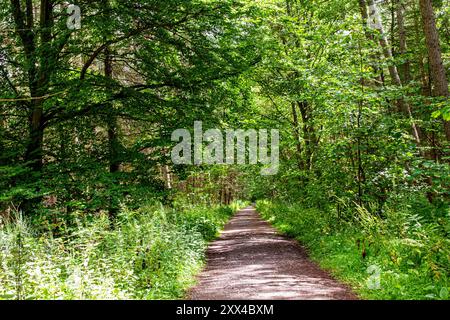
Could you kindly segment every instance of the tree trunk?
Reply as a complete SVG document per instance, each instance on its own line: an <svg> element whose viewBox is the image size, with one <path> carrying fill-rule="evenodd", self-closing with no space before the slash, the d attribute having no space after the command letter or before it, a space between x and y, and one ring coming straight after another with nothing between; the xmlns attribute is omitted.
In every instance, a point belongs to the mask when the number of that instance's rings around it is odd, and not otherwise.
<svg viewBox="0 0 450 320"><path fill-rule="evenodd" d="M371 41L375 42L374 36L369 31L368 24L369 18L366 5L365 0L358 0L359 2L360 12L362 17L364 30L366 38ZM375 53L370 56L371 61L370 63L374 73L375 74L377 75L374 80L375 80L375 84L376 86L380 86L384 83L382 75L377 65L376 65L379 58L378 54L376 53Z"/></svg>
<svg viewBox="0 0 450 320"><path fill-rule="evenodd" d="M385 58L388 60L389 66L388 68L393 84L399 87L402 87L402 82L398 72L398 70L393 61L393 57L391 49L388 41L385 34L380 14L374 0L368 0L369 8L369 20L372 27L379 31L380 35L380 39L379 42L384 54ZM412 112L411 107L403 98L397 100L398 111L403 113L411 120L411 124L412 134L417 144L421 146L421 135L420 130L413 120L413 116ZM365 5L364 0L360 0L360 5Z"/></svg>
<svg viewBox="0 0 450 320"><path fill-rule="evenodd" d="M291 105L292 109L293 123L293 127L295 141L296 145L297 153L296 155L297 163L299 170L303 170L303 162L301 156L302 152L302 148L300 138L299 124L296 103L292 101Z"/></svg>
<svg viewBox="0 0 450 320"><path fill-rule="evenodd" d="M422 95L427 96L431 96L431 90L429 78L426 69L424 61L425 59L423 50L421 50L421 42L422 30L420 20L420 15L419 10L414 3L414 26L415 32L414 30L415 40L416 46L420 48L418 51L419 56L418 59L418 63L422 85Z"/></svg>
<svg viewBox="0 0 450 320"><path fill-rule="evenodd" d="M42 169L43 165L43 155L42 151L43 137L44 132L43 127L43 114L42 103L40 99L32 101L33 109L29 118L29 139L26 150L25 159L34 172L40 173Z"/></svg>
<svg viewBox="0 0 450 320"><path fill-rule="evenodd" d="M396 15L398 28L400 53L404 57L407 53L408 49L407 48L406 31L404 21L404 10L405 12L404 6L401 0L396 0ZM403 83L406 84L411 81L411 72L410 61L406 60L400 67L402 78Z"/></svg>
<svg viewBox="0 0 450 320"><path fill-rule="evenodd" d="M28 81L28 85L30 94L30 106L28 120L28 130L29 130L24 157L25 162L30 169L31 173L23 177L24 180L31 181L31 185L39 184L43 166L43 158L44 118L43 105L48 89L50 77L53 68L55 56L51 53L37 49L36 40L36 35L34 27L34 17L33 4L31 0L25 1L25 7L22 11L20 0L11 0L11 7L16 31L21 40L26 61ZM53 14L53 1L47 0L40 0L40 18L39 23L40 27L39 31L40 37L39 49L47 47L52 40ZM21 205L21 209L26 212L32 212L41 201L41 196L34 196L33 198L25 200ZM39 187L34 191L39 194Z"/></svg>
<svg viewBox="0 0 450 320"><path fill-rule="evenodd" d="M172 189L172 177L170 169L168 165L163 165L161 168L163 177L165 184L166 188L168 189Z"/></svg>
<svg viewBox="0 0 450 320"><path fill-rule="evenodd" d="M114 112L112 103L108 103L107 108L108 108L107 125L108 140L109 162L109 171L111 179L111 186L118 184L116 174L120 169L119 153L118 151L119 143L117 131L118 129L117 118ZM113 68L112 57L109 46L106 46L104 50L105 57L104 64L104 75L107 82L111 82L113 78ZM108 211L111 222L116 218L119 208L117 198L116 200L117 195L113 193L109 195L109 206ZM105 10L110 8L108 0L102 0ZM107 90L111 90L109 83L107 83ZM106 15L110 14L106 11Z"/></svg>
<svg viewBox="0 0 450 320"><path fill-rule="evenodd" d="M310 106L307 101L301 101L303 102L298 102L298 106L302 117L303 127L302 125L303 131L305 144L306 170L312 170L314 151L316 146L317 140L314 125L312 122L312 114Z"/></svg>
<svg viewBox="0 0 450 320"><path fill-rule="evenodd" d="M394 84L398 86L402 86L402 84L397 68L393 62L393 57L391 49L384 30L381 19L380 14L374 0L368 0L369 8L369 18L371 22L372 27L379 31L380 35L380 39L379 41L385 57L389 63L388 69L392 80Z"/></svg>
<svg viewBox="0 0 450 320"><path fill-rule="evenodd" d="M119 144L117 132L117 119L112 109L113 108L112 104L108 104L109 111L107 119L108 119L107 126L108 138L109 160L109 171L111 178L111 184L114 185L117 183L116 178L116 174L120 168L120 163L118 157L118 146ZM106 78L112 80L113 76L112 64L112 60L109 48L108 46L105 51L104 74ZM114 220L117 215L118 209L118 203L115 194L110 195L108 212L111 220Z"/></svg>
<svg viewBox="0 0 450 320"><path fill-rule="evenodd" d="M420 0L419 2L425 36L429 59L430 69L432 76L432 83L434 84L433 95L436 96L449 97L448 82L442 59L442 53L439 39L439 35L436 26L436 22L431 0ZM447 141L450 141L450 121L444 121L444 130Z"/></svg>

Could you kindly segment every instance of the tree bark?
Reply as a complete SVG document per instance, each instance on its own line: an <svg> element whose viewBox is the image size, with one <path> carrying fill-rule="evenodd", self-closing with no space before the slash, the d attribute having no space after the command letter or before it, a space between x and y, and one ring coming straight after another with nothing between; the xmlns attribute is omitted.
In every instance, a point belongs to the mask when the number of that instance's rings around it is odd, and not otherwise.
<svg viewBox="0 0 450 320"><path fill-rule="evenodd" d="M112 109L113 107L110 102L108 105L109 110L107 118L108 119L107 126L108 138L109 160L109 171L111 178L111 183L116 185L116 174L120 169L120 165L118 148L119 144L117 131L118 127L117 122L117 118ZM108 81L113 80L113 72L112 59L109 47L105 47L104 74ZM116 195L112 194L109 197L109 206L108 210L111 221L113 221L116 217L119 209L118 204L116 199Z"/></svg>
<svg viewBox="0 0 450 320"><path fill-rule="evenodd" d="M369 32L369 28L368 24L369 20L369 17L365 0L358 0L359 4L360 11L362 18L362 22L366 38L372 42L376 41L375 40L373 34ZM377 53L373 53L370 57L372 61L370 63L374 73L377 76L374 78L376 87L377 86L381 86L383 83L383 79L379 69L377 65L376 64L379 59L379 57Z"/></svg>
<svg viewBox="0 0 450 320"><path fill-rule="evenodd" d="M427 96L432 96L431 90L430 83L428 75L426 71L424 60L425 60L424 52L421 48L420 43L421 45L422 30L420 20L420 11L414 3L414 26L415 44L419 47L418 52L419 56L417 61L419 68L422 86L421 87L422 95Z"/></svg>
<svg viewBox="0 0 450 320"><path fill-rule="evenodd" d="M306 168L308 170L312 170L314 152L317 142L317 137L315 131L314 125L312 122L312 117L310 105L305 101L301 101L303 102L298 102L298 106L301 114L303 125L302 127L304 136L305 146Z"/></svg>
<svg viewBox="0 0 450 320"><path fill-rule="evenodd" d="M405 9L402 0L396 0L396 18L398 27L399 41L400 53L403 57L407 54L408 50L407 43L406 30L404 20L404 15ZM410 62L411 61L407 60L400 66L403 84L408 84L411 80L411 69Z"/></svg>
<svg viewBox="0 0 450 320"><path fill-rule="evenodd" d="M296 103L292 101L291 105L292 109L293 123L293 129L297 152L296 156L297 160L297 163L299 170L303 170L303 162L301 156L302 152L302 148L300 138L299 123L297 110Z"/></svg>
<svg viewBox="0 0 450 320"><path fill-rule="evenodd" d="M37 50L36 39L36 35L34 29L34 19L33 4L31 0L26 0L24 10L22 9L20 0L11 0L11 6L16 32L20 37L25 55L27 69L28 83L30 94L30 106L28 120L28 128L29 132L25 150L24 159L32 174L23 178L29 180L31 176L33 183L39 182L43 166L43 143L45 124L43 105L47 93L55 56L45 50ZM53 14L53 1L49 0L40 0L40 21L39 19L40 48L49 47L52 40ZM42 199L39 195L23 202L21 208L25 211L33 211ZM39 187L35 192L39 193Z"/></svg>
<svg viewBox="0 0 450 320"><path fill-rule="evenodd" d="M391 78L394 84L398 86L402 86L402 84L397 68L393 62L393 57L389 42L387 39L382 23L380 15L377 7L374 0L368 0L369 8L369 18L373 27L380 32L380 37L379 41L384 55L387 60L389 60L389 65L388 67Z"/></svg>
<svg viewBox="0 0 450 320"><path fill-rule="evenodd" d="M430 66L430 70L432 75L432 83L434 84L433 95L436 96L449 97L449 93L448 82L442 58L442 53L437 29L435 16L431 1L432 0L420 0L419 2L423 25ZM444 131L447 141L450 141L450 121L444 121Z"/></svg>

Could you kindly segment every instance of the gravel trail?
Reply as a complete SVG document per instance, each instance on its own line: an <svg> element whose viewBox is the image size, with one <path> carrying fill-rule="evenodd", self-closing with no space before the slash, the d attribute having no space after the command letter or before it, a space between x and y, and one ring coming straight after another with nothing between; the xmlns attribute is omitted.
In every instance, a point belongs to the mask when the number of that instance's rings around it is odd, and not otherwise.
<svg viewBox="0 0 450 320"><path fill-rule="evenodd" d="M194 300L273 300L349 300L357 298L346 286L333 279L328 273L322 270L308 258L307 253L296 241L280 235L276 230L260 217L252 206L238 212L227 225L219 238L210 245L207 254L207 265L203 272L198 276L198 285L189 291L188 298Z"/></svg>

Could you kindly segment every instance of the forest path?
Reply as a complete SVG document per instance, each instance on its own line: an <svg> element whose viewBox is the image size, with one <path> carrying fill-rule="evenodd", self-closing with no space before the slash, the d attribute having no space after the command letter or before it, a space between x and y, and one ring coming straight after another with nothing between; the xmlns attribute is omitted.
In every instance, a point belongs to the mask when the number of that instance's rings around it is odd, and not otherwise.
<svg viewBox="0 0 450 320"><path fill-rule="evenodd" d="M238 212L227 225L219 238L210 245L207 252L207 264L205 269L198 277L198 285L189 291L188 298L194 300L240 300L244 299L255 300L269 300L273 299L294 300L342 300L357 299L355 295L345 286L334 280L309 259L305 251L296 241L278 234L276 230L260 217L254 208L250 207Z"/></svg>

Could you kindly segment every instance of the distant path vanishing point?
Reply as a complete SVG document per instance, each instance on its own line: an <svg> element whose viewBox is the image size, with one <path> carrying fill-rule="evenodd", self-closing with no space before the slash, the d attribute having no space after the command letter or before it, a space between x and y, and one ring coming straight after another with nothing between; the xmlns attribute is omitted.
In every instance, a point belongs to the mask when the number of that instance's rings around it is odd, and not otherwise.
<svg viewBox="0 0 450 320"><path fill-rule="evenodd" d="M276 230L261 218L252 206L238 212L227 225L219 238L210 245L207 252L207 264L205 270L198 276L198 284L188 292L188 299L197 300L321 300L350 300L358 298L346 286L333 279L328 273L322 270L309 259L305 251L296 241L278 234Z"/></svg>

